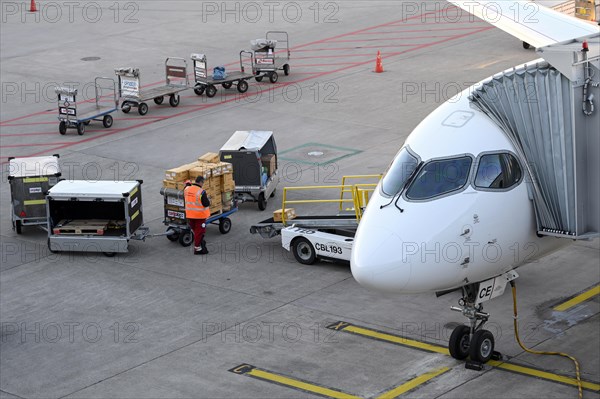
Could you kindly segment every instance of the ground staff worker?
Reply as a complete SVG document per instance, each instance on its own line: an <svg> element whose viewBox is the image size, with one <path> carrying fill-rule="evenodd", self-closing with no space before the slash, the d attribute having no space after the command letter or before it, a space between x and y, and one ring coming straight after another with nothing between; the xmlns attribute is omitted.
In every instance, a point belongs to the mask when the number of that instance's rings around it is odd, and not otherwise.
<svg viewBox="0 0 600 399"><path fill-rule="evenodd" d="M187 185L184 191L186 218L188 219L188 223L194 234L194 254L208 254L204 237L206 229L206 221L210 216L210 201L205 190L202 187L204 183L204 179L201 175L195 178L195 184Z"/></svg>

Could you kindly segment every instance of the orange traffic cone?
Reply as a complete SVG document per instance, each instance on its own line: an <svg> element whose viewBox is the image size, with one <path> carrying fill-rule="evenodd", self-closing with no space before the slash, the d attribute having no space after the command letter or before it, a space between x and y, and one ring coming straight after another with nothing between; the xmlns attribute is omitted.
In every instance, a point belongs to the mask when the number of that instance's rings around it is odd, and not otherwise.
<svg viewBox="0 0 600 399"><path fill-rule="evenodd" d="M30 12L37 12L36 3L35 5L35 0L31 0L30 7L29 13Z"/></svg>
<svg viewBox="0 0 600 399"><path fill-rule="evenodd" d="M376 61L375 73L380 73L384 72L381 55L380 51L378 51Z"/></svg>

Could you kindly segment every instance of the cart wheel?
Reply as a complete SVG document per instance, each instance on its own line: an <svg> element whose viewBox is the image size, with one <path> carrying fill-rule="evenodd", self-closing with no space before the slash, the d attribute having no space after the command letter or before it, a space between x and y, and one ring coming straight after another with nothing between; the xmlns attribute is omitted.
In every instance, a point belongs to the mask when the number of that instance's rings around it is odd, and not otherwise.
<svg viewBox="0 0 600 399"><path fill-rule="evenodd" d="M237 88L238 92L243 93L245 93L248 89L249 86L246 80L240 80L237 85Z"/></svg>
<svg viewBox="0 0 600 399"><path fill-rule="evenodd" d="M197 85L194 89L195 94L199 96L200 96L204 93L205 87L201 85Z"/></svg>
<svg viewBox="0 0 600 399"><path fill-rule="evenodd" d="M169 99L169 103L172 107L176 107L179 105L180 101L180 96L176 94L172 94Z"/></svg>
<svg viewBox="0 0 600 399"><path fill-rule="evenodd" d="M257 82L261 82L263 80L263 76L256 76L255 79Z"/></svg>
<svg viewBox="0 0 600 399"><path fill-rule="evenodd" d="M126 114L130 112L131 108L131 107L128 103L124 103L123 105L122 103L122 109L121 107L122 112L126 113Z"/></svg>
<svg viewBox="0 0 600 399"><path fill-rule="evenodd" d="M267 201L264 195L264 193L260 193L258 199L258 206L259 210L263 211L265 210L267 205Z"/></svg>
<svg viewBox="0 0 600 399"><path fill-rule="evenodd" d="M103 126L106 128L110 128L113 124L113 117L110 115L105 115L103 118Z"/></svg>
<svg viewBox="0 0 600 399"><path fill-rule="evenodd" d="M83 135L85 132L85 127L84 123L79 123L77 126L77 131L79 135Z"/></svg>
<svg viewBox="0 0 600 399"><path fill-rule="evenodd" d="M159 96L161 97L157 97L152 100L158 105L162 104L164 100L164 96Z"/></svg>
<svg viewBox="0 0 600 399"><path fill-rule="evenodd" d="M142 102L142 103L139 104L138 109L138 113L143 116L144 115L146 115L148 111L148 107L147 104Z"/></svg>
<svg viewBox="0 0 600 399"><path fill-rule="evenodd" d="M86 126L90 124L91 122L92 121L88 120L83 122Z"/></svg>
<svg viewBox="0 0 600 399"><path fill-rule="evenodd" d="M217 91L216 87L213 85L208 85L206 88L206 95L210 98L214 97L216 95Z"/></svg>
<svg viewBox="0 0 600 399"><path fill-rule="evenodd" d="M15 223L15 230L18 235L22 234L22 222L20 220L16 220Z"/></svg>
<svg viewBox="0 0 600 399"><path fill-rule="evenodd" d="M307 238L301 237L297 237L292 243L292 250L295 258L300 264L310 265L314 263L316 259L316 254L313 246Z"/></svg>
<svg viewBox="0 0 600 399"><path fill-rule="evenodd" d="M219 222L219 231L223 234L227 234L231 229L231 220L228 218L221 218Z"/></svg>
<svg viewBox="0 0 600 399"><path fill-rule="evenodd" d="M278 80L278 73L274 71L269 74L269 81L272 83L276 83Z"/></svg>
<svg viewBox="0 0 600 399"><path fill-rule="evenodd" d="M66 122L62 121L59 124L59 132L61 135L65 135L67 130Z"/></svg>
<svg viewBox="0 0 600 399"><path fill-rule="evenodd" d="M172 233L171 234L167 234L166 236L169 241L173 242L177 241L180 237L180 234L178 230L172 227L170 227L167 229L167 233L170 233L172 230Z"/></svg>
<svg viewBox="0 0 600 399"><path fill-rule="evenodd" d="M289 64L285 64L283 67L284 75L287 76L288 76L290 72L290 68Z"/></svg>
<svg viewBox="0 0 600 399"><path fill-rule="evenodd" d="M226 82L222 84L222 87L225 89L229 89L231 88L233 83L231 82Z"/></svg>
<svg viewBox="0 0 600 399"><path fill-rule="evenodd" d="M186 231L188 232L183 232L183 233L179 235L178 240L181 245L185 247L187 247L191 245L193 241L193 235L191 231Z"/></svg>

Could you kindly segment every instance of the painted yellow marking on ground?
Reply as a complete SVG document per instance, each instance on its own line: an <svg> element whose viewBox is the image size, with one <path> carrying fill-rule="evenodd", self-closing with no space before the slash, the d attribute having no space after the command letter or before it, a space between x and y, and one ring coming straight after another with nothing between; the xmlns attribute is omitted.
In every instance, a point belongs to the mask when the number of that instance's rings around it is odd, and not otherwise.
<svg viewBox="0 0 600 399"><path fill-rule="evenodd" d="M450 356L447 348L440 346L409 339L392 334L384 333L343 322L337 322L327 327L333 330L336 325L338 331L344 331L363 336L369 337L375 339L420 349L431 352L439 353ZM500 369L559 383L573 386L577 386L577 381L573 378L566 376L533 368L505 362L490 360L486 364ZM600 384L594 382L582 381L582 387L586 389L598 392L600 391Z"/></svg>
<svg viewBox="0 0 600 399"><path fill-rule="evenodd" d="M344 392L314 384L264 370L260 369L248 364L243 364L228 371L242 375L247 375L251 377L285 386L331 398L338 399L361 399L361 398Z"/></svg>
<svg viewBox="0 0 600 399"><path fill-rule="evenodd" d="M568 385L577 386L577 382L575 378L573 378L557 374L514 364L491 360L487 364L501 369L535 377L562 383ZM582 381L582 387L589 390L596 391L600 391L600 384L590 382L586 381Z"/></svg>
<svg viewBox="0 0 600 399"><path fill-rule="evenodd" d="M436 345L426 343L390 334L383 333L353 325L350 325L342 329L345 331L378 339L424 350L431 352L434 352L449 355L448 348Z"/></svg>
<svg viewBox="0 0 600 399"><path fill-rule="evenodd" d="M565 311L576 305L589 299L595 296L600 295L600 284L590 289L561 304L554 307L553 310L558 311Z"/></svg>
<svg viewBox="0 0 600 399"><path fill-rule="evenodd" d="M414 389L420 385L450 370L447 366L439 369L423 374L393 389L388 391L381 395L375 399L393 399L409 391Z"/></svg>

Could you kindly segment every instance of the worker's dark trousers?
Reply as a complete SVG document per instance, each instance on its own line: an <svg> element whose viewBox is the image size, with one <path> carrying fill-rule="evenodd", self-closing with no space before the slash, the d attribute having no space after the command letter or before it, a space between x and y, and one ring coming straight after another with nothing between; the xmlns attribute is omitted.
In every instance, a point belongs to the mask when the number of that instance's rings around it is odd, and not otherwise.
<svg viewBox="0 0 600 399"><path fill-rule="evenodd" d="M188 223L194 234L194 251L200 251L202 247L203 242L206 229L205 226L206 219L188 219Z"/></svg>

